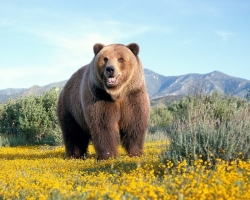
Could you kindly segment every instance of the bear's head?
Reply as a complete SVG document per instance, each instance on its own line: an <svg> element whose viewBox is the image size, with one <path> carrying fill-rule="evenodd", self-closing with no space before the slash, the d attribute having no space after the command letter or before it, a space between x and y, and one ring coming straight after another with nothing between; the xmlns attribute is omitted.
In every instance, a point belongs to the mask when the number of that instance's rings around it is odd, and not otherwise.
<svg viewBox="0 0 250 200"><path fill-rule="evenodd" d="M130 44L126 46L119 44L114 44L106 46L102 44L96 43L93 48L95 56L94 61L94 72L95 76L98 80L99 85L101 84L108 94L109 93L112 97L118 96L124 92L124 88L132 84L130 83L133 79L138 80L142 78L137 76L139 72L141 75L142 68L138 56L139 50L139 46L135 43Z"/></svg>

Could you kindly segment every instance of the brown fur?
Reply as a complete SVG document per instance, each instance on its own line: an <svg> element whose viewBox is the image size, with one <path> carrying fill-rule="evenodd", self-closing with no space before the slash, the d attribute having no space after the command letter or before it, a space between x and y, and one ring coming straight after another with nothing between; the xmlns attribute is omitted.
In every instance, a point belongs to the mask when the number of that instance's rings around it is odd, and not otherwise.
<svg viewBox="0 0 250 200"><path fill-rule="evenodd" d="M99 160L117 156L117 149L120 139L122 145L130 156L139 156L142 154L145 134L148 124L149 116L149 100L147 95L142 65L138 57L139 46L134 43L126 46L117 44L106 46L99 44L94 45L94 50L95 56L91 63L81 68L71 76L60 95L58 103L58 117L63 136L67 156L81 157L86 154L90 138L92 141L97 155L97 159Z"/></svg>

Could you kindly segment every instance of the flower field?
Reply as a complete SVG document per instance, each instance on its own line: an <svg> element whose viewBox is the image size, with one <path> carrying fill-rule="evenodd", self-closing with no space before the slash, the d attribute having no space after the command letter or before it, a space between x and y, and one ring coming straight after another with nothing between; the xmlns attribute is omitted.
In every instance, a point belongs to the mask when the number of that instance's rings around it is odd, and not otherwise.
<svg viewBox="0 0 250 200"><path fill-rule="evenodd" d="M64 155L64 147L58 147L41 146L31 147L2 147L0 150L0 199L181 199L250 199L250 162L238 160L230 163L218 160L214 168L211 163L200 160L195 161L193 166L187 166L185 162L181 163L175 166L169 161L162 163L160 155L166 148L166 143L158 142L147 142L145 145L145 153L141 158L133 157L128 157L122 149L119 150L120 154L118 158L105 161L96 162L93 146L90 146L88 159L84 160L67 159Z"/></svg>

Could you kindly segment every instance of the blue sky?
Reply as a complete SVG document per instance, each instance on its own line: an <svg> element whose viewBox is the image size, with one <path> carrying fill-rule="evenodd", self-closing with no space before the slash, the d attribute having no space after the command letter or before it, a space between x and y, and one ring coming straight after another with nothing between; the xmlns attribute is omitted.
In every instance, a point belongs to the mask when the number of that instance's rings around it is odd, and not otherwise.
<svg viewBox="0 0 250 200"><path fill-rule="evenodd" d="M232 76L243 78L250 80L250 0L212 0L208 1L202 0L157 0L153 1L143 0L113 1L115 0L97 1L63 0L59 1L43 0L8 0L0 2L0 89L13 88L26 88L36 85L42 86L50 83L68 79L77 69L93 60L93 45L98 42L106 44L117 43L128 44L134 42L138 43L140 47L139 55L144 67L166 76L181 75L191 73L207 73L217 70Z"/></svg>

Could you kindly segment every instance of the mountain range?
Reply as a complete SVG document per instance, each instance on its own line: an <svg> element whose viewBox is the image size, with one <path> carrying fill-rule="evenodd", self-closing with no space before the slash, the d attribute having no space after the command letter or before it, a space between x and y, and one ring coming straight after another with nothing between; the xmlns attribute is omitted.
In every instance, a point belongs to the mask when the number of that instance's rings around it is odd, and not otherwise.
<svg viewBox="0 0 250 200"><path fill-rule="evenodd" d="M160 75L150 70L146 69L144 71L147 87L148 92L151 99L161 97L172 95L176 96L177 95L183 95L199 93L203 93L208 94L216 91L222 94L229 94L235 96L244 97L246 92L246 88L250 87L250 80L243 79L230 76L218 71L214 71L210 73L204 74L199 74L195 73L177 76L166 76Z"/></svg>
<svg viewBox="0 0 250 200"><path fill-rule="evenodd" d="M163 97L170 96L174 97L192 94L203 93L211 93L216 91L222 94L228 94L241 97L244 97L246 93L246 89L250 86L250 80L243 79L230 76L218 71L214 71L210 73L204 74L197 74L195 73L177 76L164 76L156 73L148 69L144 69L144 72L147 88L148 93L151 100L156 99ZM33 86L29 88L17 88L19 89L11 88L0 90L0 102L6 102L10 98L14 99L20 96L26 96L32 94L41 94L45 91L49 90L54 87L63 87L67 81L68 80L58 82L43 86Z"/></svg>

